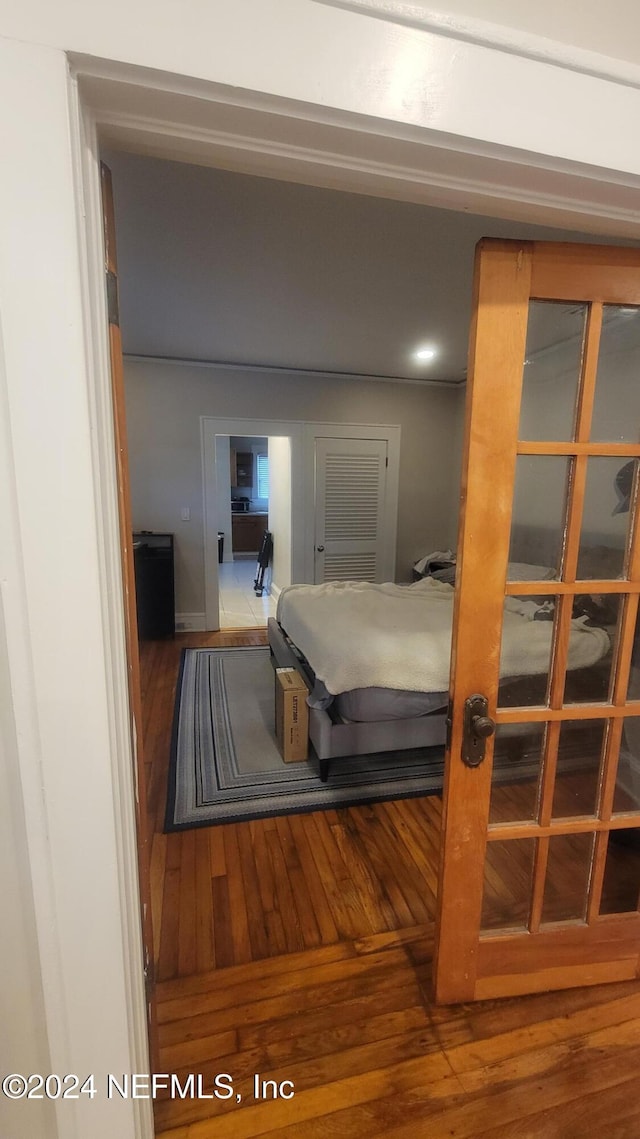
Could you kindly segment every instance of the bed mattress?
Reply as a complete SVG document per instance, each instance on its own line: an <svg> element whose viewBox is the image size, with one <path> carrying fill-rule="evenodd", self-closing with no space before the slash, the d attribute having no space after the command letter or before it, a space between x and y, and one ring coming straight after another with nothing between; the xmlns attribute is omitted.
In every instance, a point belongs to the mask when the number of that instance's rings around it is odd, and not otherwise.
<svg viewBox="0 0 640 1139"><path fill-rule="evenodd" d="M446 708L448 701L448 692L429 693L375 687L354 689L331 698L335 710L343 721L352 722L373 722L406 719L422 716Z"/></svg>
<svg viewBox="0 0 640 1139"><path fill-rule="evenodd" d="M389 583L339 582L313 586L294 585L283 590L278 601L277 620L308 662L317 680L324 685L324 695L330 698L361 690L393 690L402 694L442 694L448 690L454 589L449 585L426 578L408 587ZM505 600L500 671L501 678L543 675L548 671L553 633L553 620L539 620L538 604L510 597ZM608 633L579 619L572 622L569 644L568 669L590 668L610 650ZM339 711L346 719L355 719L355 708L362 710L361 699L350 698ZM382 719L382 695L370 699L377 708L375 719ZM319 708L328 706L314 701L320 694L315 688L310 703Z"/></svg>

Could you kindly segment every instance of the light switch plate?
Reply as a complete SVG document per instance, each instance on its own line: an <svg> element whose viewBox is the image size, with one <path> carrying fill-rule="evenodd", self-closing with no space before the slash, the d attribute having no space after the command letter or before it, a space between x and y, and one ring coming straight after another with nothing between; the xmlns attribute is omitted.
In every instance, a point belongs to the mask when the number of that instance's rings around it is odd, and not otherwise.
<svg viewBox="0 0 640 1139"><path fill-rule="evenodd" d="M181 521L190 521L190 507L181 507Z"/></svg>

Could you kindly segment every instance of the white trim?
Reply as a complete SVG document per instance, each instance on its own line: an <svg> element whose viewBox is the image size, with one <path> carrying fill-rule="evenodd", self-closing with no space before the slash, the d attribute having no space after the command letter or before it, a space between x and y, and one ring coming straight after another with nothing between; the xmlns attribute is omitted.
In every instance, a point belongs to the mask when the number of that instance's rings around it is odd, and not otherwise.
<svg viewBox="0 0 640 1139"><path fill-rule="evenodd" d="M106 144L143 154L309 184L500 217L590 232L635 237L640 231L640 224L628 191L638 189L638 175L617 175L606 169L607 180L598 168L504 145L500 147L472 139L456 139L457 146L439 132L420 130L400 123L382 124L379 137L363 130L358 155L350 156L338 151L321 150L309 144L275 142L248 134L232 134L212 129L194 128L182 122L154 120L146 116L114 114L105 133ZM421 137L420 167L401 160L404 148L394 147L394 159L374 157L382 137L406 141L406 154L415 157L415 142ZM619 187L620 204L599 200L603 183ZM468 174L460 175L457 160L461 154L467 158ZM336 186L336 170L341 184ZM164 143L170 134L171 145Z"/></svg>
<svg viewBox="0 0 640 1139"><path fill-rule="evenodd" d="M175 613L175 628L176 632L204 632L206 629L206 616L204 612L196 613Z"/></svg>
<svg viewBox="0 0 640 1139"><path fill-rule="evenodd" d="M373 375L361 373L350 373L268 365L233 363L174 357L161 357L138 354L125 354L125 360L132 362L187 366L227 371L240 371L244 373L273 374L288 376L294 379L301 377L335 380L362 381L398 384L408 384L423 387L435 387L449 389L462 388L466 383L466 379L454 381L421 379L386 375Z"/></svg>
<svg viewBox="0 0 640 1139"><path fill-rule="evenodd" d="M385 21L434 33L446 37L580 72L587 75L633 86L640 87L640 67L632 62L621 60L567 43L561 43L548 37L465 15L449 14L420 7L402 0L312 0L316 3L368 15Z"/></svg>
<svg viewBox="0 0 640 1139"><path fill-rule="evenodd" d="M269 595L277 602L283 589L272 581L269 587Z"/></svg>
<svg viewBox="0 0 640 1139"><path fill-rule="evenodd" d="M32 910L37 942L37 959L29 963L41 979L33 1000L41 999L46 1039L43 1043L50 1071L54 1071L53 1057L68 1057L70 1031L67 1014L54 884L56 875L51 864L47 806L42 769L43 752L39 726L36 679L30 649L29 613L15 476L12 472L15 464L10 431L9 397L2 339L0 328L0 472L0 515L3 538L0 548L0 635L4 634L11 678L11 693L4 693L0 706L0 762L10 762L10 754L4 755L3 742L16 732L16 723L21 725L21 745L16 750L16 779L22 799L28 883L32 899L25 893L25 904ZM11 1025L4 1024L5 1039L9 1041ZM66 1133L56 1127L54 1139ZM60 1116L60 1104L51 1109Z"/></svg>
<svg viewBox="0 0 640 1139"><path fill-rule="evenodd" d="M0 569L3 597L7 602L6 633L13 710L49 1054L49 1072L96 1072L96 1098L102 1098L106 1071L148 1071L148 1063L123 616L109 368L106 347L106 306L95 136L90 116L85 122L62 52L1 40L0 78L4 106L14 93L18 106L4 133L3 213L14 239L5 243L0 285L5 366L0 377L7 414L1 473L10 511L5 536L9 546ZM56 1101L52 1135L64 1139L118 1134L123 1139L153 1139L152 1104L139 1099L98 1105L83 1095L72 1101ZM46 179L42 180L43 154L25 144L25 138L47 138ZM73 809L81 791L84 809ZM77 605L69 615L68 599Z"/></svg>
<svg viewBox="0 0 640 1139"><path fill-rule="evenodd" d="M76 59L75 63L93 102L105 143L140 152L336 188L606 234L637 237L640 225L633 193L640 187L640 162L617 131L606 130L606 123L633 122L640 112L640 92L619 75L613 80L567 70L553 62L512 56L500 47L421 29L387 28L375 13L333 10L334 27L365 32L361 52L372 52L370 82L357 84L332 76L345 102L322 102L321 89L314 104L172 75L148 76L161 98L157 116L151 115L138 70L123 64ZM562 110L593 104L595 119L589 126L578 118L568 131ZM496 91L517 90L519 102L530 103L531 113L526 123ZM385 43L388 70L375 79L380 66L374 53ZM305 121L305 145L300 145L299 121ZM224 123L218 124L217 106L225 106Z"/></svg>
<svg viewBox="0 0 640 1139"><path fill-rule="evenodd" d="M99 147L93 115L78 101L77 81L70 76L71 111L78 130L72 137L74 143L79 217L85 217L78 234L84 256L81 261L86 317L85 324L89 409L95 441L93 451L95 504L102 579L112 585L102 590L105 667L108 684L110 730L121 915L124 977L127 993L129 1056L122 1058L134 1073L150 1071L136 828L134 778L138 776L131 744L130 711L127 685L127 657L124 623L124 592L122 576L110 356L107 331L104 262L104 227L101 195ZM153 1106L149 1101L132 1100L133 1132L137 1139L154 1139Z"/></svg>

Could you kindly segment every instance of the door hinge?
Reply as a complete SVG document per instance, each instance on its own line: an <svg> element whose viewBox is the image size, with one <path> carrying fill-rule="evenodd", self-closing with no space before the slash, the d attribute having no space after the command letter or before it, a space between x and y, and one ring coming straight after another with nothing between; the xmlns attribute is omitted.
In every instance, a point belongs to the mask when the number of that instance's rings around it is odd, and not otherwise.
<svg viewBox="0 0 640 1139"><path fill-rule="evenodd" d="M106 277L107 297L108 319L109 324L119 326L118 284L116 275L111 270L107 270Z"/></svg>

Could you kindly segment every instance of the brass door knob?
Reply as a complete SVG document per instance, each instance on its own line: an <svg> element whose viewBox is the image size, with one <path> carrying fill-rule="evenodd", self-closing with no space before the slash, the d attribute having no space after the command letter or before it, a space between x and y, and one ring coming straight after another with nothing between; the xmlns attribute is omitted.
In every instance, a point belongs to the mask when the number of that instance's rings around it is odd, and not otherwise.
<svg viewBox="0 0 640 1139"><path fill-rule="evenodd" d="M471 729L474 735L480 738L487 738L494 734L496 725L494 721L489 717L476 715L471 718Z"/></svg>

